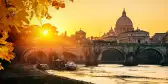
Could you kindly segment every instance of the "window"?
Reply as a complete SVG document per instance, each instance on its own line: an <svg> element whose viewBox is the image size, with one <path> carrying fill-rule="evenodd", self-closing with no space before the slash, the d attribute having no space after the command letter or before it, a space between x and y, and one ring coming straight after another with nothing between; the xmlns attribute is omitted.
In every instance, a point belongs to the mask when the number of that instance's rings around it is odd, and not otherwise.
<svg viewBox="0 0 168 84"><path fill-rule="evenodd" d="M140 40L138 40L138 43L140 43Z"/></svg>

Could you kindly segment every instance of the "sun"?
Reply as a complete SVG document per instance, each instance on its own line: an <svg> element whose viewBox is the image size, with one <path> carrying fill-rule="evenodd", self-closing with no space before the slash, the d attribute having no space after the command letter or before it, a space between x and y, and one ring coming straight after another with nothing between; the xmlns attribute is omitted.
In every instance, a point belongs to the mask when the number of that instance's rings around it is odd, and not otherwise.
<svg viewBox="0 0 168 84"><path fill-rule="evenodd" d="M43 33L44 37L45 36L48 34L48 30L44 30Z"/></svg>

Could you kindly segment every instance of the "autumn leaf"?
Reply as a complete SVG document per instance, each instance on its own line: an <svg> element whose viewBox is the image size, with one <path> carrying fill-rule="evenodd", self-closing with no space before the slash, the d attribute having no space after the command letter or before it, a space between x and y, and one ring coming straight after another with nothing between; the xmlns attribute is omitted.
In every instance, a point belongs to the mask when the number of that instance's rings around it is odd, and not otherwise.
<svg viewBox="0 0 168 84"><path fill-rule="evenodd" d="M53 1L52 4L52 6L58 6L60 4L56 1Z"/></svg>
<svg viewBox="0 0 168 84"><path fill-rule="evenodd" d="M46 19L51 19L52 17L52 15L51 17L48 13Z"/></svg>
<svg viewBox="0 0 168 84"><path fill-rule="evenodd" d="M48 3L48 0L38 0L39 4L43 4Z"/></svg>
<svg viewBox="0 0 168 84"><path fill-rule="evenodd" d="M9 62L12 62L10 60L12 59L7 55L3 55L5 56L2 58Z"/></svg>
<svg viewBox="0 0 168 84"><path fill-rule="evenodd" d="M0 49L0 59L2 59L3 61L4 57L5 56L7 55L4 55L8 53L8 49L4 46L3 45Z"/></svg>
<svg viewBox="0 0 168 84"><path fill-rule="evenodd" d="M65 8L65 4L63 3L61 3L60 6L61 8Z"/></svg>
<svg viewBox="0 0 168 84"><path fill-rule="evenodd" d="M14 7L15 5L16 8L20 8L25 9L25 7L22 1L24 0L11 0Z"/></svg>
<svg viewBox="0 0 168 84"><path fill-rule="evenodd" d="M5 69L3 68L1 62L0 64L0 70L1 70Z"/></svg>
<svg viewBox="0 0 168 84"><path fill-rule="evenodd" d="M72 2L75 0L70 0Z"/></svg>

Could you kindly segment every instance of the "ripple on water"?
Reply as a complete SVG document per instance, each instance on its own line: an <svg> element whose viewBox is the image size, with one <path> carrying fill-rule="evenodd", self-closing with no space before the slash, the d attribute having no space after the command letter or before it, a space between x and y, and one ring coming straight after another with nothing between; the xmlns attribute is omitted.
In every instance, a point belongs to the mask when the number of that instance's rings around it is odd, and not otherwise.
<svg viewBox="0 0 168 84"><path fill-rule="evenodd" d="M142 65L131 67L122 67L122 65L118 65L112 64L114 65L108 64L104 65L100 65L97 67L88 67L80 66L79 64L77 71L72 71L74 72L69 71L65 71L63 72L51 70L52 71L46 71L49 73L61 76L63 76L80 80L91 82L98 84L133 84L168 84L168 74L167 76L168 71L168 67L162 67L155 65Z"/></svg>

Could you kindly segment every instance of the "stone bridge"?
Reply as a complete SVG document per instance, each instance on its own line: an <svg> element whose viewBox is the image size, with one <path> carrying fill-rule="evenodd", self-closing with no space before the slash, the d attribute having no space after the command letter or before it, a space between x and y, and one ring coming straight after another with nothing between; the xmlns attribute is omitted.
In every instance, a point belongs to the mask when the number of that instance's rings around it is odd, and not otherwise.
<svg viewBox="0 0 168 84"><path fill-rule="evenodd" d="M84 58L84 55L81 50L82 50L81 47L66 47L58 46L47 48L49 47L42 47L26 46L17 46L16 48L15 46L15 51L16 55L19 59L20 62L25 63L36 63L36 61L40 62L41 63L51 63L49 62L58 58L61 59L69 60L80 61L82 60L83 62Z"/></svg>
<svg viewBox="0 0 168 84"><path fill-rule="evenodd" d="M128 59L130 59L131 58L130 54L132 53L132 58L136 59L137 62L138 60L138 63L145 64L157 64L163 62L168 61L168 44L136 44L128 43L130 44L122 43L118 43L102 42L94 42L92 46L94 49L94 51L92 51L96 54L95 56L97 57L93 57L101 63L122 63Z"/></svg>
<svg viewBox="0 0 168 84"><path fill-rule="evenodd" d="M94 43L86 45L75 47L67 47L57 46L49 48L42 47L24 46L19 46L16 48L15 49L16 55L19 56L20 61L28 63L31 62L35 63L37 60L40 61L42 62L40 63L49 63L53 60L57 59L58 58L66 60L80 61L85 62L96 63L94 62L105 63L122 63L128 59L137 59L138 63L145 64L157 64L163 62L168 62L168 44L133 44L129 43L129 44L120 43L102 42L94 42Z"/></svg>

